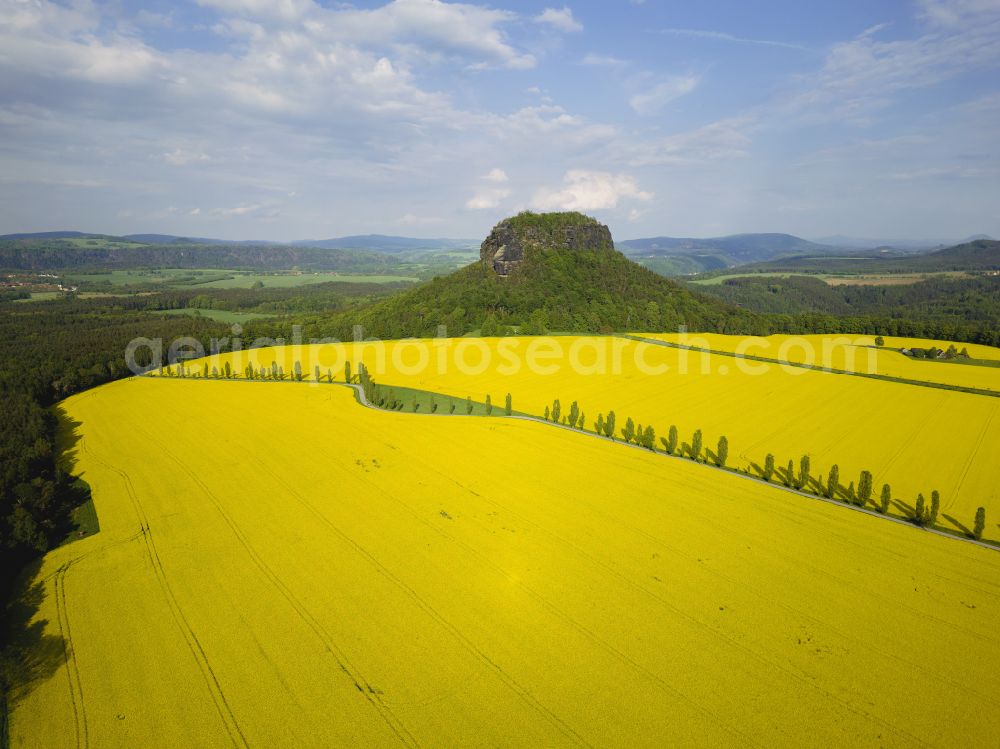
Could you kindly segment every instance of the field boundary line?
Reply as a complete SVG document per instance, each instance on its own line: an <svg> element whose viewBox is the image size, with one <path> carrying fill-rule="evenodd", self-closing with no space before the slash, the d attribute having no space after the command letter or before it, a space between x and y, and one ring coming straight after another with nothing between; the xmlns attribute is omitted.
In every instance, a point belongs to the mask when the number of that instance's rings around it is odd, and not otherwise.
<svg viewBox="0 0 1000 749"><path fill-rule="evenodd" d="M1000 391L996 391L953 384L924 381L874 373L855 372L790 361L682 344L630 334L620 334L618 337L634 341L681 350L724 356L731 358L800 368L805 370L830 374L853 376L900 384L959 392L989 397L1000 398Z"/></svg>
<svg viewBox="0 0 1000 749"><path fill-rule="evenodd" d="M692 460L681 455L665 453L655 449L651 450L636 444L604 436L588 430L550 421L538 416L522 413L503 414L503 408L494 405L494 409L500 412L493 416L468 416L468 418L495 418L514 419L533 422L601 440L624 447L639 450L664 458L681 460L712 470L720 471L737 478L753 481L759 484L806 498L820 501L845 509L863 513L874 518L881 518L920 531L971 544L994 551L1000 551L1000 541L980 540L947 530L916 525L911 519L881 513L875 510L800 490L752 475L748 472L714 465L706 460ZM356 401L362 406L379 412L400 414L408 417L427 418L442 418L465 417L467 414L429 413L410 413L380 408L367 401L361 384L334 382L328 383L339 387L349 387L355 391ZM238 378L228 379L220 378L217 382L224 383L311 385L318 384L313 380L294 381L248 380ZM201 378L166 377L145 375L140 375L136 377L167 381L201 381ZM422 391L439 395L430 391Z"/></svg>

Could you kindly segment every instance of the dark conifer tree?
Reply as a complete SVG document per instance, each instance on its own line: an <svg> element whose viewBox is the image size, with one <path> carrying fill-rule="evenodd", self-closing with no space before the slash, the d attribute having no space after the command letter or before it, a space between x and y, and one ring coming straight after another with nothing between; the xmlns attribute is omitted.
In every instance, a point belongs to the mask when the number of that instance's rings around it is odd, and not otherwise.
<svg viewBox="0 0 1000 749"><path fill-rule="evenodd" d="M981 540L985 527L985 507L979 507L976 512L973 533L973 537L977 540Z"/></svg>
<svg viewBox="0 0 1000 749"><path fill-rule="evenodd" d="M729 444L726 436L721 436L718 441L716 456L716 462L719 467L725 467L728 457Z"/></svg>

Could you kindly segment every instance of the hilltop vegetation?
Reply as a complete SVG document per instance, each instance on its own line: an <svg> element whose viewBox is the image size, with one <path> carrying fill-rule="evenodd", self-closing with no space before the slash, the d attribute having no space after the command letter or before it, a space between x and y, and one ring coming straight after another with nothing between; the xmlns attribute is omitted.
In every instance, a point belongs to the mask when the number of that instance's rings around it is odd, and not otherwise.
<svg viewBox="0 0 1000 749"><path fill-rule="evenodd" d="M351 324L362 324L367 334L388 337L435 335L438 324L445 324L450 334L457 335L479 328L489 319L499 326L522 326L539 333L548 330L604 332L633 328L652 329L674 329L679 325L701 328L733 330L753 329L755 316L709 297L699 295L632 262L616 251L566 251L538 248L528 253L524 261L509 277L502 278L481 263L474 263L448 276L438 278L345 317L335 317L328 326L329 333L343 339L349 338Z"/></svg>

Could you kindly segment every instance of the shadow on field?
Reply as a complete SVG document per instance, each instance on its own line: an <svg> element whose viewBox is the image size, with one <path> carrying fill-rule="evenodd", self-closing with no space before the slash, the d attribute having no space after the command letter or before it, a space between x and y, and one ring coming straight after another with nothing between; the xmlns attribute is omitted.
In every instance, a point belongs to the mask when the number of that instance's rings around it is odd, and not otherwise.
<svg viewBox="0 0 1000 749"><path fill-rule="evenodd" d="M59 515L57 527L61 540L57 545L63 545L79 538L96 534L100 529L98 520L91 496L90 486L82 478L83 474L75 475L78 450L77 446L82 437L80 432L81 422L70 417L63 408L57 406L52 409L57 421L56 446L58 453L58 467L64 478L59 482L60 490L60 505L65 511Z"/></svg>
<svg viewBox="0 0 1000 749"><path fill-rule="evenodd" d="M898 508L903 513L904 517L908 519L914 517L915 508L914 506L900 500L892 499L892 504Z"/></svg>
<svg viewBox="0 0 1000 749"><path fill-rule="evenodd" d="M57 628L44 619L33 621L46 595L44 582L35 579L42 562L38 560L25 569L16 584L5 612L4 621L5 646L0 661L3 690L6 697L6 709L11 709L27 696L39 685L53 676L64 662L67 655L68 644L61 634L51 634ZM0 724L6 729L6 715L0 715ZM0 713L5 708L0 702Z"/></svg>
<svg viewBox="0 0 1000 749"><path fill-rule="evenodd" d="M52 411L57 421L56 446L59 453L59 466L65 473L72 473L76 464L77 446L81 438L80 428L83 423L74 419L60 406L55 406Z"/></svg>
<svg viewBox="0 0 1000 749"><path fill-rule="evenodd" d="M942 513L942 517L954 526L965 535L972 537L973 535L972 531L966 526L949 514Z"/></svg>

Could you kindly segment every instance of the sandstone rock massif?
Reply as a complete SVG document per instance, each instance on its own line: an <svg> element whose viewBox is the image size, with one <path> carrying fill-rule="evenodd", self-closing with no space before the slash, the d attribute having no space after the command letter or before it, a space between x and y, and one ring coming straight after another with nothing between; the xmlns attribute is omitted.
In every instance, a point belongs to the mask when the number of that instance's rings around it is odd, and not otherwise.
<svg viewBox="0 0 1000 749"><path fill-rule="evenodd" d="M497 224L482 244L480 254L482 263L501 276L509 276L533 248L540 248L573 251L611 251L615 248L609 228L592 218L576 213L552 213L544 214L522 213L517 216L506 219Z"/></svg>

